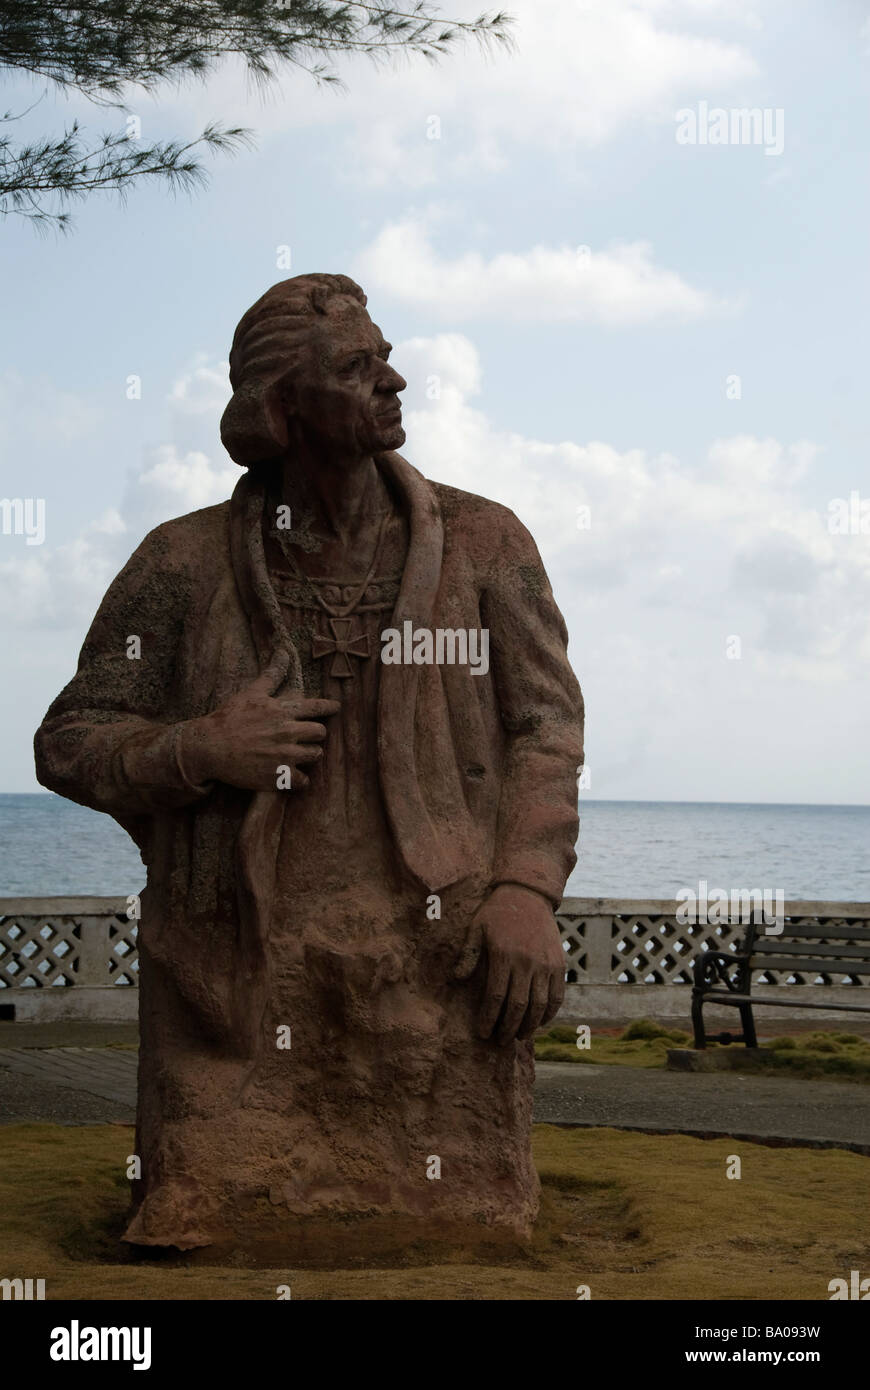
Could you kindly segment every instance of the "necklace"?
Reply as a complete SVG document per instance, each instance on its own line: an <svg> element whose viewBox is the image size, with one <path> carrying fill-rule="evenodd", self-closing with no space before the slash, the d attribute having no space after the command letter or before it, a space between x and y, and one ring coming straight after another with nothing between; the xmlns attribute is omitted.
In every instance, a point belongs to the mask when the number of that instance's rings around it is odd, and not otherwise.
<svg viewBox="0 0 870 1390"><path fill-rule="evenodd" d="M316 633L312 638L312 655L316 660L332 654L333 659L329 674L334 678L345 679L354 677L354 669L349 660L350 654L364 660L371 656L369 637L360 627L354 630L358 620L354 615L375 573L382 554L388 522L392 512L388 510L383 514L376 539L373 556L365 577L349 602L339 606L329 604L315 586L316 583L331 583L329 579L314 580L303 571L288 545L282 545L283 553L295 575L326 614L332 635L331 639Z"/></svg>

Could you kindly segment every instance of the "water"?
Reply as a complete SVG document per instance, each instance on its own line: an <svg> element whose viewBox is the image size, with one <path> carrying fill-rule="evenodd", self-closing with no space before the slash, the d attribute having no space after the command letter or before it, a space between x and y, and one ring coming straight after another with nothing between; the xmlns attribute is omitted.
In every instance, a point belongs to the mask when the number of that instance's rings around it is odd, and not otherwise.
<svg viewBox="0 0 870 1390"><path fill-rule="evenodd" d="M565 895L587 897L674 898L681 888L696 888L705 879L710 888L783 890L785 900L870 902L870 806L801 805L659 802L609 802L580 799L581 828L577 864Z"/></svg>
<svg viewBox="0 0 870 1390"><path fill-rule="evenodd" d="M0 795L0 896L127 896L144 888L145 871L135 844L110 816L81 807L51 793L25 795Z"/></svg>
<svg viewBox="0 0 870 1390"><path fill-rule="evenodd" d="M782 889L786 899L870 902L870 807L652 802L607 802L582 799L579 862L565 892L569 896L672 899L681 888L695 888L702 878L712 888ZM135 846L111 818L47 794L0 795L0 896L129 895L144 886L144 869Z"/></svg>

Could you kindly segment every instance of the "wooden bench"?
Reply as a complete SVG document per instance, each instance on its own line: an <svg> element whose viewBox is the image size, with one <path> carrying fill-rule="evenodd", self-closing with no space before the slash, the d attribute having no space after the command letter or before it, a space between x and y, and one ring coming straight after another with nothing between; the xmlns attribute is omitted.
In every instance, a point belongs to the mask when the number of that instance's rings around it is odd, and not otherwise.
<svg viewBox="0 0 870 1390"><path fill-rule="evenodd" d="M751 993L753 972L770 970L818 974L870 974L870 921L858 926L785 921L782 934L766 934L760 913L753 913L753 919L737 952L706 950L695 960L692 996L692 1016L696 1049L704 1049L708 1041L727 1043L743 1041L747 1047L758 1047L752 1010L753 1004L793 1008L821 1009L870 1014L869 994L870 989L856 988L855 1004L820 1002L789 998L789 987L777 989L777 997ZM740 1011L743 1034L722 1033L707 1036L703 1020L703 1008L708 1003L735 1007Z"/></svg>

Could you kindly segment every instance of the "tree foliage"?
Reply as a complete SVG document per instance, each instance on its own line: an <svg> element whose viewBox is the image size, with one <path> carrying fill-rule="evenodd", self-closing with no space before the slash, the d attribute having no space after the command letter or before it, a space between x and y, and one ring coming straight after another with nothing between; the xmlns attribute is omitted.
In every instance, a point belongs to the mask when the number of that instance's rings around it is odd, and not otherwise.
<svg viewBox="0 0 870 1390"><path fill-rule="evenodd" d="M510 44L509 17L503 12L485 13L470 21L445 20L428 0L409 0L404 10L378 0L368 3L309 3L305 0L80 0L75 4L53 3L49 0L0 0L0 70L8 78L19 74L67 92L80 94L98 106L126 111L125 95L131 87L152 93L163 84L207 78L225 58L240 58L256 83L272 83L288 65L303 69L319 83L343 84L329 63L337 53L364 54L376 62L413 54L435 62L469 37L484 43ZM77 119L60 133L15 145L11 132L14 122L29 113L8 111L0 117L0 214L20 214L40 224L68 225L68 202L98 190L113 190L122 196L136 180L157 176L177 189L203 183L205 176L200 157L205 150L231 152L251 143L251 131L210 123L195 141L167 141L145 146L127 129L88 140Z"/></svg>

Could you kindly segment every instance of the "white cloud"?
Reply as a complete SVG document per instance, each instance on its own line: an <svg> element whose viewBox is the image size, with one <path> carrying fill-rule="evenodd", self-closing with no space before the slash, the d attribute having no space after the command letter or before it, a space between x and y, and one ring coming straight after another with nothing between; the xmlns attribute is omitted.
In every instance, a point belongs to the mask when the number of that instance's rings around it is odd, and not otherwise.
<svg viewBox="0 0 870 1390"><path fill-rule="evenodd" d="M424 187L449 173L470 176L503 166L509 151L524 150L534 155L595 147L617 136L638 119L672 122L673 108L696 95L711 97L757 78L759 67L744 43L754 24L751 6L719 0L589 0L568 4L563 0L518 0L513 4L515 49L482 52L473 41L432 66L417 58L377 67L359 57L339 57L336 65L349 90L342 93L317 88L306 74L292 71L259 96L239 66L223 68L204 88L187 88L174 113L193 127L219 112L224 122L252 126L264 137L318 127L334 127L344 140L344 173L376 186ZM471 19L481 12L478 0L453 0L442 9L452 19ZM440 138L432 138L431 116L441 121Z"/></svg>
<svg viewBox="0 0 870 1390"><path fill-rule="evenodd" d="M0 618L11 627L35 629L72 627L84 631L111 580L147 532L167 520L227 499L239 477L239 470L217 445L219 417L228 395L225 364L197 359L197 364L179 377L170 391L172 441L147 450L138 469L129 471L118 508L108 508L67 544L26 547L21 537L8 537L0 563ZM189 438L207 440L215 455L185 444Z"/></svg>
<svg viewBox="0 0 870 1390"><path fill-rule="evenodd" d="M870 548L865 537L834 536L827 530L827 510L807 503L804 486L819 450L813 444L738 436L714 441L700 461L633 449L622 453L603 441L553 443L499 430L472 403L481 386L480 365L473 344L461 335L447 334L397 344L392 359L409 381L406 456L428 476L501 501L521 517L538 540L559 595L575 617L568 627L608 644L608 625L616 613L639 648L648 643L653 669L655 647L695 628L697 642L724 654L725 636L742 632L747 662L763 668L790 662L803 678L840 682L870 661ZM440 398L429 401L425 385L434 378L440 382ZM588 508L592 525L580 530L581 508Z"/></svg>
<svg viewBox="0 0 870 1390"><path fill-rule="evenodd" d="M16 544L18 538L5 544L0 566L0 617L6 626L33 631L83 625L91 618L102 595L132 547L127 538L127 526L117 511L109 510L89 524L72 542L54 547L47 545L26 549ZM10 554L10 544L16 547Z"/></svg>
<svg viewBox="0 0 870 1390"><path fill-rule="evenodd" d="M867 794L856 768L855 731L861 728L870 654L870 550L867 537L831 535L827 528L827 491L814 444L741 436L718 439L697 459L633 449L622 452L602 441L548 441L498 429L473 402L481 387L480 365L472 343L456 334L398 343L393 360L409 382L406 457L427 476L507 504L536 538L571 637L570 653L586 696L592 795L710 800L861 801ZM441 378L440 399L427 400L426 385L433 375ZM737 635L742 645L740 660L728 659L728 639ZM578 530L580 507L589 507L591 527Z"/></svg>
<svg viewBox="0 0 870 1390"><path fill-rule="evenodd" d="M209 361L207 354L199 354L190 369L182 373L173 384L169 393L169 399L175 408L183 412L193 414L213 414L223 408L230 395L228 360L215 364Z"/></svg>
<svg viewBox="0 0 870 1390"><path fill-rule="evenodd" d="M536 246L522 253L502 252L488 258L473 250L451 257L440 256L431 244L425 219L408 218L385 226L370 245L357 255L352 273L371 290L380 290L411 306L457 322L482 317L527 321L583 321L612 325L642 324L660 320L688 320L733 308L706 291L691 286L676 272L656 266L648 243L638 242L598 250L584 246Z"/></svg>
<svg viewBox="0 0 870 1390"><path fill-rule="evenodd" d="M175 443L167 443L150 450L140 471L128 481L122 509L136 535L142 535L165 520L223 501L230 495L240 475L239 468L225 457L215 461L203 451L190 450L182 453Z"/></svg>

